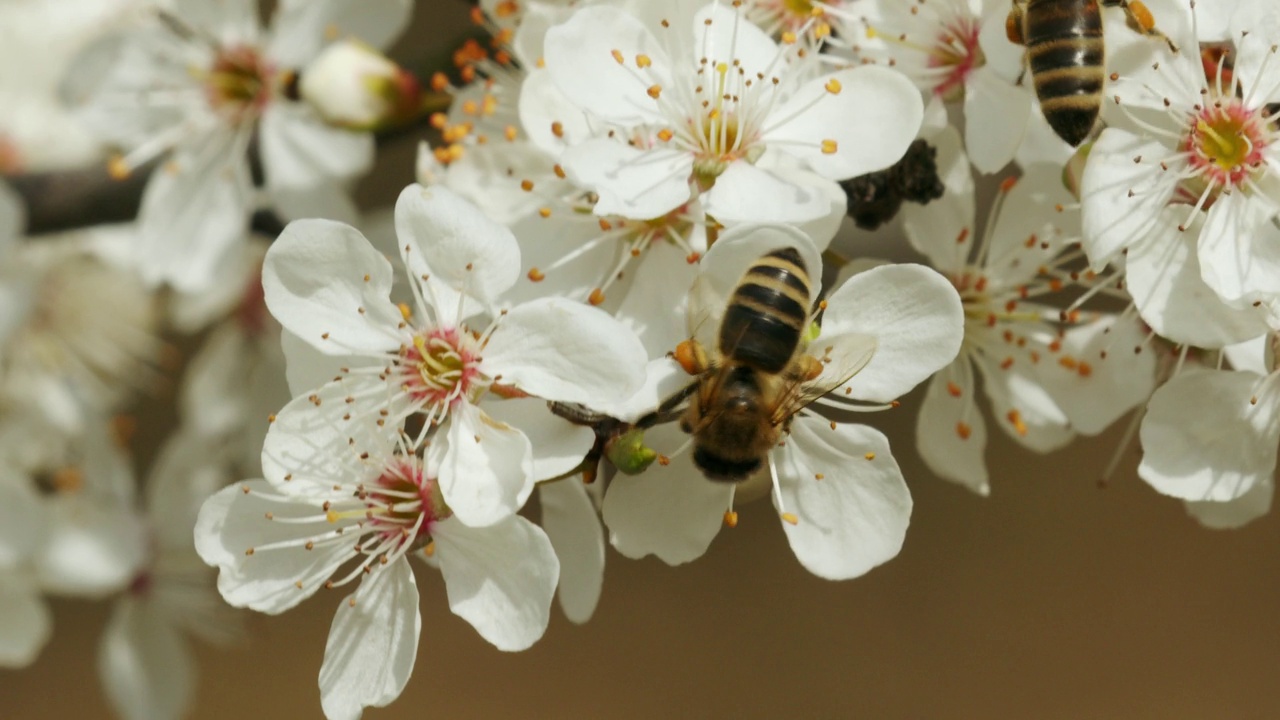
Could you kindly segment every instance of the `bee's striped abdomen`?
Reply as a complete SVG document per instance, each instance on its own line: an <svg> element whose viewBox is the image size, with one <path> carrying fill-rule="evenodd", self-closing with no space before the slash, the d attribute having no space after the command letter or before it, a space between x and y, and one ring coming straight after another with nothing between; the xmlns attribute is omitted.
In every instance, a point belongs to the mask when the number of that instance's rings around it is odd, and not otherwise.
<svg viewBox="0 0 1280 720"><path fill-rule="evenodd" d="M748 269L733 292L720 328L719 344L721 353L730 359L769 373L781 372L788 364L798 345L808 317L809 305L809 278L802 258L794 248L783 248L764 255Z"/></svg>
<svg viewBox="0 0 1280 720"><path fill-rule="evenodd" d="M1030 0L1026 6L1024 35L1032 78L1045 118L1058 135L1075 147L1089 135L1100 111L1105 74L1104 62L1105 56L1102 23L1098 0Z"/></svg>

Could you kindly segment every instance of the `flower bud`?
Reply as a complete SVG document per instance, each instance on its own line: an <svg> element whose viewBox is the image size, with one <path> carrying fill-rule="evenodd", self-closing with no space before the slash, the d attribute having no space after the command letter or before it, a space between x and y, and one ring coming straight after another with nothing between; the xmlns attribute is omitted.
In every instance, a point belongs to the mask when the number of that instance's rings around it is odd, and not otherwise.
<svg viewBox="0 0 1280 720"><path fill-rule="evenodd" d="M299 92L302 99L311 104L328 123L353 130L372 130L405 122L416 115L423 102L423 93L416 78L367 45L353 40L331 43L303 72L299 84Z"/></svg>
<svg viewBox="0 0 1280 720"><path fill-rule="evenodd" d="M644 430L640 428L632 428L626 432L609 440L605 447L606 456L623 474L632 475L639 474L649 467L657 457L656 451L644 445Z"/></svg>

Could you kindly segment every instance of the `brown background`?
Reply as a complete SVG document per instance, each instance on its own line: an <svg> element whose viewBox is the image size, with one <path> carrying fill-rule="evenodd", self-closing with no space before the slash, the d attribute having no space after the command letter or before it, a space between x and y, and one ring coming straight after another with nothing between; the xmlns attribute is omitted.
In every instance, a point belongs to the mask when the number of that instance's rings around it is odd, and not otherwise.
<svg viewBox="0 0 1280 720"><path fill-rule="evenodd" d="M610 552L603 597L593 621L579 628L555 611L545 638L524 654L501 654L449 611L439 575L418 566L423 628L416 670L402 697L388 708L368 710L366 718L606 717L1127 718L1267 718L1280 716L1280 524L1274 515L1236 532L1205 531L1186 516L1179 502L1157 496L1134 475L1137 453L1131 449L1108 490L1094 484L1119 435L1081 441L1051 456L1031 456L996 432L991 449L993 495L985 500L930 476L913 451L916 392L898 410L867 417L890 436L917 503L902 555L859 580L834 584L811 576L796 563L767 501L742 508L739 528L723 531L705 558L675 569L651 559L635 563ZM226 651L201 646L196 718L320 717L316 679L337 595L323 594L281 617L251 616L248 642ZM96 668L96 649L108 604L55 602L55 637L31 669L0 673L0 719L108 718ZM417 68L438 54L439 37L456 37L466 18L461 2L421 2L414 29L398 48L398 57ZM408 137L380 159L378 179L360 191L365 204L390 196L409 179L414 142Z"/></svg>

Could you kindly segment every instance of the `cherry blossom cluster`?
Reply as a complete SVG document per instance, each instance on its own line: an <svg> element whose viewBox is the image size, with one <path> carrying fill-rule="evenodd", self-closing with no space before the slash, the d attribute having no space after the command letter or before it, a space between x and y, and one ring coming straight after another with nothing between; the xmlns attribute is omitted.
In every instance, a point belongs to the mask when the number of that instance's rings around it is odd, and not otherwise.
<svg viewBox="0 0 1280 720"><path fill-rule="evenodd" d="M118 7L56 32L38 2L5 18L49 35L59 73L0 93L37 118L0 117L0 168L23 191L36 173L90 167L116 186L139 184L136 219L58 233L34 232L38 197L0 183L0 667L32 664L52 631L47 595L110 599L115 606L100 643L101 680L123 718L178 718L190 709L196 673L187 638L243 641L241 609L279 615L318 594L336 606L317 680L324 716L344 720L395 700L409 682L420 647L419 575L440 573L450 610L500 651L526 650L545 634L555 602L571 622L587 623L601 598L607 551L678 565L696 560L740 519L736 507L768 497L796 561L820 579L853 580L899 555L911 521L912 494L874 412L914 413L913 447L933 474L984 497L1009 480L986 450L993 426L1023 449L1045 454L1116 426L1122 438L1102 481L1133 472L1208 528L1236 528L1270 511L1280 436L1280 12L1266 0L1131 0L1101 9L1097 76L1086 128L1065 133L1063 100L1048 72L1031 67L1015 0L480 0L471 15L487 37L458 45L451 67L414 75L380 53L405 32L416 6L409 0L278 0L267 23L257 0L118 0ZM391 130L424 133L415 168L403 167L395 207L360 213L349 193L374 165L377 138ZM162 406L175 421L143 478L134 471L138 403ZM768 363L748 359L723 329L744 314L787 329ZM55 150L35 126L78 135ZM733 474L711 471L707 456L732 457Z"/></svg>

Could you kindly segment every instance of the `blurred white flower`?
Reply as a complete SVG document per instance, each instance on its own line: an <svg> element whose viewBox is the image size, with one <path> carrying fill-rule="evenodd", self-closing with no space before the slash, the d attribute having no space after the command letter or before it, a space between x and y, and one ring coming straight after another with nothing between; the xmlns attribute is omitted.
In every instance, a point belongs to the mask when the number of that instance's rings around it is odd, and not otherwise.
<svg viewBox="0 0 1280 720"><path fill-rule="evenodd" d="M353 228L324 220L292 223L267 253L262 277L267 305L287 331L285 347L294 394L317 387L310 396L300 395L280 413L268 436L263 458L265 476L272 481L288 472L293 458L307 458L313 447L290 445L284 429L296 423L341 426L354 420L375 419L388 436L396 434L407 417L422 414L418 443L433 431L433 447L441 451L440 486L453 512L467 524L484 525L503 520L520 507L532 491L540 448L533 448L523 429L493 420L480 401L490 395L591 403L626 397L642 383L644 351L632 332L599 310L564 300L544 298L491 313L482 326L468 323L514 283L521 256L512 233L448 190L414 185L402 192L396 210L397 231L417 309L391 304L392 266ZM591 443L581 443L580 459ZM307 346L330 358L317 357Z"/></svg>
<svg viewBox="0 0 1280 720"><path fill-rule="evenodd" d="M179 0L171 12L153 11L133 28L107 36L87 48L69 72L63 93L97 135L127 152L110 163L111 172L121 176L168 153L148 184L139 214L140 236L135 255L146 280L154 284L166 282L183 291L207 287L218 264L243 237L256 203L249 162L249 145L257 140L268 197L287 216L349 217L353 211L340 185L366 171L372 162L373 137L326 124L317 110L295 100L297 74L332 39L351 35L379 47L399 33L412 6L405 0L356 3L349 0L288 0L280 3L270 33L260 28L256 0L238 0L216 4Z"/></svg>
<svg viewBox="0 0 1280 720"><path fill-rule="evenodd" d="M854 578L897 555L905 534L913 501L883 434L865 425L833 423L807 409L794 416L783 441L768 456L769 472L745 483L771 483L773 500L789 542L799 561L814 574L830 579ZM822 350L831 363L814 382L821 384L847 366L866 363L850 380L816 402L848 410L887 408L850 405L848 401L890 403L955 358L963 336L963 313L957 291L938 273L916 264L879 267L852 277L827 297L821 330L806 347ZM615 476L605 495L603 514L614 547L631 558L654 554L669 564L688 562L703 554L723 522L730 519L737 485L707 481L695 467L688 452L676 452L684 439L672 426L658 426L647 433L645 443L669 456L637 476ZM811 278L821 277L822 261L811 240L792 227L742 226L724 234L704 257L703 276L716 296L727 298L748 267L765 253L783 246L797 249ZM646 392L666 396L689 382L669 360L669 369ZM634 419L636 408L614 408L621 419ZM718 323L713 321L705 332L717 332Z"/></svg>
<svg viewBox="0 0 1280 720"><path fill-rule="evenodd" d="M279 483L251 480L224 489L204 503L195 532L197 550L206 562L219 568L218 588L230 604L275 614L287 610L323 587L336 588L360 579L359 587L340 604L331 627L320 674L321 701L327 718L358 718L364 706L385 706L399 695L413 670L421 624L417 590L407 554L422 549L442 571L451 609L499 649L513 651L530 647L545 632L560 565L545 533L522 517L511 515L484 528L471 528L454 516L440 489L436 469L443 454L437 443L426 449L426 458L416 456L400 437L391 443L371 421L347 427L352 441L322 445L285 480L296 491L281 495Z"/></svg>
<svg viewBox="0 0 1280 720"><path fill-rule="evenodd" d="M225 452L205 438L181 429L167 440L156 461L146 487L146 518L140 518L149 532L149 555L115 603L100 643L98 668L108 700L124 720L177 720L189 711L197 677L195 662L186 638L187 634L215 643L225 643L240 636L240 618L222 602L215 589L215 576L195 553L192 531L202 501L228 481L229 469Z"/></svg>
<svg viewBox="0 0 1280 720"><path fill-rule="evenodd" d="M810 172L830 182L882 169L899 159L915 136L924 111L919 95L902 75L880 68L858 67L815 77L805 69L817 54L803 56L798 45L779 46L735 9L714 3L699 10L690 26L674 19L651 30L640 19L618 8L604 6L580 8L568 21L549 30L545 42L545 66L564 97L609 131L570 145L559 160L570 178L600 194L594 212L643 220L663 216L700 195L707 213L722 222L773 221L802 223L828 214L827 196L755 164L769 150L801 160Z"/></svg>
<svg viewBox="0 0 1280 720"><path fill-rule="evenodd" d="M412 118L422 104L422 91L415 77L366 44L355 40L346 40L330 44L302 73L298 89L300 96L312 105L329 124L354 130L374 130L382 126L393 125Z"/></svg>

